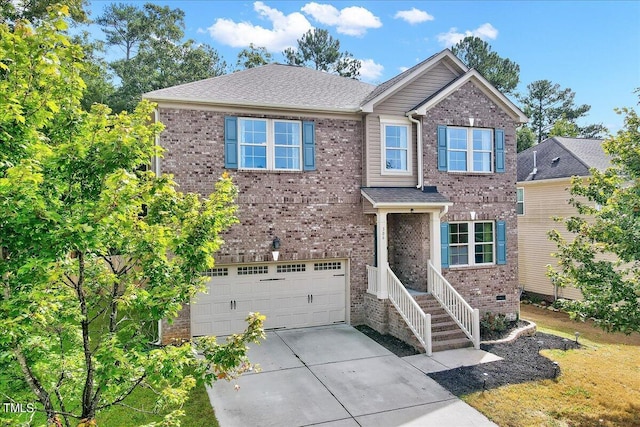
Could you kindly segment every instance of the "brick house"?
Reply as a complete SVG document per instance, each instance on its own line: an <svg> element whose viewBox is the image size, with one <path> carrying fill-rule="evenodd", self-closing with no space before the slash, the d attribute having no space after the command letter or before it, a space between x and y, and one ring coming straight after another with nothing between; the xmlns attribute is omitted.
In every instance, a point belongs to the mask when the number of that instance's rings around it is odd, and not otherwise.
<svg viewBox="0 0 640 427"><path fill-rule="evenodd" d="M469 69L447 49L377 86L301 67L273 64L148 93L144 97L158 104L156 118L167 126L157 142L167 150L155 167L158 173L172 173L182 190L209 194L221 173L228 171L239 189L239 224L230 229L210 275L209 293L197 296L172 325L162 324L163 341L207 334L224 335L242 330L247 312L259 311L267 316L266 328L303 327L335 323L366 324L381 332L393 334L427 351L477 341L477 317L487 311L516 316L518 311L515 126L527 120L521 111L474 70Z"/></svg>

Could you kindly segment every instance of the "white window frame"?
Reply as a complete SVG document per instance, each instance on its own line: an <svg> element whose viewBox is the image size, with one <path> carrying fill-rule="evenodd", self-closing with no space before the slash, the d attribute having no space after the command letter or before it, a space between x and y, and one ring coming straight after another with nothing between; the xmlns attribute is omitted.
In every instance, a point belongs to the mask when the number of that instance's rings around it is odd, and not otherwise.
<svg viewBox="0 0 640 427"><path fill-rule="evenodd" d="M517 187L517 195L516 200L517 198L516 207L516 212L518 216L524 216L525 214L525 191L524 187ZM518 206L522 205L521 214L519 211Z"/></svg>
<svg viewBox="0 0 640 427"><path fill-rule="evenodd" d="M449 242L449 258L448 262L450 267L456 268L458 267L481 266L490 266L496 264L497 251L496 232L496 221L459 221L457 222L451 222L449 228L449 234L448 238ZM451 243L451 224L468 224L468 243ZM492 261L487 263L476 263L475 260L476 251L475 250L476 244L486 244L491 243L492 247ZM487 223L492 225L492 242L482 242L477 243L475 240L475 228L476 224L487 224ZM461 247L466 245L467 249L467 264L455 264L451 263L452 247Z"/></svg>
<svg viewBox="0 0 640 427"><path fill-rule="evenodd" d="M240 170L255 170L262 171L266 170L277 171L303 171L303 151L302 128L303 126L301 121L282 119L273 119L249 117L238 117L238 166ZM242 146L258 145L257 144L247 143L243 142L242 121L261 121L266 123L266 164L265 168L261 168L247 167L243 166ZM280 122L289 123L294 123L298 125L298 139L299 143L297 147L294 145L275 145L275 124ZM298 168L277 168L275 163L275 153L276 147L298 148Z"/></svg>
<svg viewBox="0 0 640 427"><path fill-rule="evenodd" d="M489 174L495 172L495 141L494 130L489 128L465 127L447 126L447 141L451 140L450 139L449 131L453 129L461 129L466 130L466 150L452 149L448 143L447 145L447 171L455 173L476 173ZM477 130L490 133L491 148L488 150L474 150L473 143L473 132ZM466 151L466 170L454 170L450 169L451 160L450 155L451 152L461 152ZM490 157L489 162L490 170L486 171L474 169L474 153L488 153Z"/></svg>
<svg viewBox="0 0 640 427"><path fill-rule="evenodd" d="M381 153L381 175L412 175L413 171L412 144L413 144L412 129L412 125L410 121L404 118L380 117L380 131ZM407 170L387 169L386 150L386 126L394 126L405 127L407 131L407 145L406 149L407 157ZM393 147L394 150L404 150Z"/></svg>

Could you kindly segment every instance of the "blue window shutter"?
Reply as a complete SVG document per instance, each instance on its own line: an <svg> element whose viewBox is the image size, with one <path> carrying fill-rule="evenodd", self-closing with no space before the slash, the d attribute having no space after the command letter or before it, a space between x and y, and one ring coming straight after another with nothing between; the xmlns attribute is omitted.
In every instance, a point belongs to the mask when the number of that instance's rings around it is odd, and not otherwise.
<svg viewBox="0 0 640 427"><path fill-rule="evenodd" d="M505 148L504 129L495 129L495 171L499 173L505 173Z"/></svg>
<svg viewBox="0 0 640 427"><path fill-rule="evenodd" d="M438 158L437 162L439 171L447 171L447 126L439 125L437 129L438 151Z"/></svg>
<svg viewBox="0 0 640 427"><path fill-rule="evenodd" d="M441 266L445 268L449 268L449 224L445 222L440 224L441 240Z"/></svg>
<svg viewBox="0 0 640 427"><path fill-rule="evenodd" d="M316 170L315 153L315 123L304 121L303 124L302 139L303 137L303 160L304 164L303 170L307 171Z"/></svg>
<svg viewBox="0 0 640 427"><path fill-rule="evenodd" d="M238 169L238 136L237 117L226 116L225 119L224 131L225 139L224 149L225 159L225 168L232 169Z"/></svg>
<svg viewBox="0 0 640 427"><path fill-rule="evenodd" d="M506 221L497 221L496 224L497 253L497 257L496 264L506 264Z"/></svg>

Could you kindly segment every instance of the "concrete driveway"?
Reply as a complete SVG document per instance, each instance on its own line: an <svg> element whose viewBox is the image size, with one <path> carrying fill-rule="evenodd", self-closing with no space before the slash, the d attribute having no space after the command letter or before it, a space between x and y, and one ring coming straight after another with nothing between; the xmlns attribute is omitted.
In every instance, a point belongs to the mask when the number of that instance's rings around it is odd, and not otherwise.
<svg viewBox="0 0 640 427"><path fill-rule="evenodd" d="M262 372L246 374L233 383L218 382L207 391L221 427L244 426L304 426L313 425L337 427L366 426L496 426L483 415L450 393L427 376L421 366L431 366L434 362L424 355L399 358L351 326L345 325L330 326L267 332L267 340L250 348L250 361L261 364Z"/></svg>

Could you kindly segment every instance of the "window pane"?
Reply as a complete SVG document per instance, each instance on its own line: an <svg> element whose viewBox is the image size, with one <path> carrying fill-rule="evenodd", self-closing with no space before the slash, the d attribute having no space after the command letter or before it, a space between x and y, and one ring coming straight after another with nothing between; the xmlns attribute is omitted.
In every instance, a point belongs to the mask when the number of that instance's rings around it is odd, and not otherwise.
<svg viewBox="0 0 640 427"><path fill-rule="evenodd" d="M400 149L386 149L386 169L391 170L407 170L407 151Z"/></svg>
<svg viewBox="0 0 640 427"><path fill-rule="evenodd" d="M489 263L493 263L493 244L475 244L475 263L478 264Z"/></svg>
<svg viewBox="0 0 640 427"><path fill-rule="evenodd" d="M267 137L266 126L266 120L258 120L240 119L240 143L259 144L266 144Z"/></svg>
<svg viewBox="0 0 640 427"><path fill-rule="evenodd" d="M450 233L450 238L449 240L451 244L467 244L469 240L468 239L468 223L453 223L449 225Z"/></svg>
<svg viewBox="0 0 640 427"><path fill-rule="evenodd" d="M447 128L448 136L448 148L456 150L456 149L463 150L467 150L467 130L463 128Z"/></svg>
<svg viewBox="0 0 640 427"><path fill-rule="evenodd" d="M518 202L517 205L517 214L520 215L524 215L524 203L520 202Z"/></svg>
<svg viewBox="0 0 640 427"><path fill-rule="evenodd" d="M297 147L275 147L275 169L291 169L295 170L300 169L300 149Z"/></svg>
<svg viewBox="0 0 640 427"><path fill-rule="evenodd" d="M474 152L473 155L474 161L473 170L480 172L491 172L491 153L487 152Z"/></svg>
<svg viewBox="0 0 640 427"><path fill-rule="evenodd" d="M241 167L246 168L266 168L266 146L254 145L241 145Z"/></svg>
<svg viewBox="0 0 640 427"><path fill-rule="evenodd" d="M487 222L485 223L475 223L474 226L475 235L474 236L476 243L493 243L493 223Z"/></svg>
<svg viewBox="0 0 640 427"><path fill-rule="evenodd" d="M473 149L476 150L488 151L492 151L492 144L491 131L486 129L473 129Z"/></svg>
<svg viewBox="0 0 640 427"><path fill-rule="evenodd" d="M519 202L523 202L524 200L524 189L522 188L518 188L517 191L517 201Z"/></svg>
<svg viewBox="0 0 640 427"><path fill-rule="evenodd" d="M467 151L449 151L448 168L451 171L467 171L466 163L467 165Z"/></svg>
<svg viewBox="0 0 640 427"><path fill-rule="evenodd" d="M451 265L464 265L468 264L468 246L454 246L456 247L451 247L449 252L450 256L449 263Z"/></svg>
<svg viewBox="0 0 640 427"><path fill-rule="evenodd" d="M300 146L300 123L290 122L279 122L275 121L274 124L274 139L275 145L281 145Z"/></svg>
<svg viewBox="0 0 640 427"><path fill-rule="evenodd" d="M407 148L407 126L396 126L386 125L385 128L385 146L388 148Z"/></svg>

